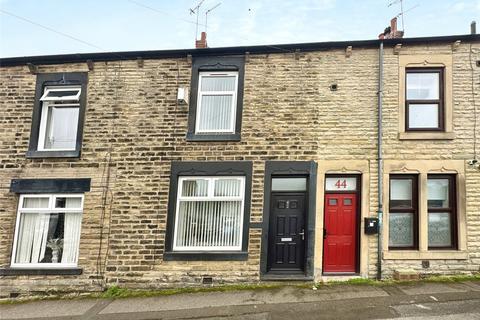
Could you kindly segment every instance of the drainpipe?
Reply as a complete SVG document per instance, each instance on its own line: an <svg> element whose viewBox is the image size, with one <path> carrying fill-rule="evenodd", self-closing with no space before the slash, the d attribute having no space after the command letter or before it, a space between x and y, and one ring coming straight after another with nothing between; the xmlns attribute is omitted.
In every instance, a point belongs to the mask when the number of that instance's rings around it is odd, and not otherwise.
<svg viewBox="0 0 480 320"><path fill-rule="evenodd" d="M382 122L382 114L383 92L383 41L380 41L379 54L379 67L378 100L378 142L377 144L378 148L377 153L378 151L378 242L377 265L377 280L382 280L382 252L383 250L382 245L383 213L383 178L382 137L383 133Z"/></svg>

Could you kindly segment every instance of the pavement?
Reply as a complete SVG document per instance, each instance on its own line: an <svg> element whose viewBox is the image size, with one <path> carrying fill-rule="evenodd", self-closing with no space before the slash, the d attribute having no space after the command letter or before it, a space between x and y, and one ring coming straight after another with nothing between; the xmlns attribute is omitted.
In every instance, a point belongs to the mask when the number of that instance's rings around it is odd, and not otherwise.
<svg viewBox="0 0 480 320"><path fill-rule="evenodd" d="M461 319L480 319L480 281L465 282L433 283L421 283L381 286L357 285L341 285L323 286L316 290L291 286L277 288L221 292L192 293L143 298L109 299L49 300L14 304L0 304L0 320L14 319L85 320L126 320L163 319L229 320L338 319Z"/></svg>

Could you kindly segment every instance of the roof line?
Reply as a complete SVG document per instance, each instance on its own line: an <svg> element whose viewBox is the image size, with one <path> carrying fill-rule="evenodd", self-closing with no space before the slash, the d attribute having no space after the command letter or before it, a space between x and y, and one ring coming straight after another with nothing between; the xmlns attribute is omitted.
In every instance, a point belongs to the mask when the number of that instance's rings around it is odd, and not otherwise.
<svg viewBox="0 0 480 320"><path fill-rule="evenodd" d="M154 50L146 51L131 51L86 53L34 56L14 57L0 58L0 67L17 66L25 65L29 63L36 65L47 65L84 62L90 60L94 62L128 60L134 60L138 58L147 59L174 58L184 57L188 55L197 56L220 55L240 55L246 52L254 54L281 53L298 50L306 52L311 51L318 51L349 46L360 47L373 47L378 46L380 42L393 45L400 43L405 44L410 44L458 41L480 41L480 34L467 34L460 35L408 38L383 39L344 41L301 43L270 45L243 46L196 49Z"/></svg>

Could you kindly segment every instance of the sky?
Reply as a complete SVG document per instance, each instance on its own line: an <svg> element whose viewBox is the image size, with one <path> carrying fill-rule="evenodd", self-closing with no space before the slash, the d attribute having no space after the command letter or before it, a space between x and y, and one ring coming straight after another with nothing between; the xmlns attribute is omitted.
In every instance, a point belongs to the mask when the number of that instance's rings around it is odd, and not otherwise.
<svg viewBox="0 0 480 320"><path fill-rule="evenodd" d="M190 15L189 10L198 4L200 0L41 0L0 0L0 57L26 56L94 52L174 49L193 48L196 34L195 15ZM220 3L208 16L207 39L209 47L216 47L311 42L375 39L389 24L390 19L400 13L400 0L204 0L199 13L199 32L205 30L205 11ZM405 37L439 36L470 33L470 22L476 20L480 28L480 0L403 0L405 28ZM402 29L400 16L398 29Z"/></svg>

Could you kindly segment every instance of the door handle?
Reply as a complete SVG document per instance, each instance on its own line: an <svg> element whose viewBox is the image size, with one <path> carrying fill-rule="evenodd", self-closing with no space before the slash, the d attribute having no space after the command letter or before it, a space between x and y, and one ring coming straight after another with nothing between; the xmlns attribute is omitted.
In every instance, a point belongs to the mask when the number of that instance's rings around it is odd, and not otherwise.
<svg viewBox="0 0 480 320"><path fill-rule="evenodd" d="M303 228L302 231L298 234L301 236L302 240L305 240L305 233Z"/></svg>
<svg viewBox="0 0 480 320"><path fill-rule="evenodd" d="M327 237L327 231L324 227L323 232L323 239L326 239Z"/></svg>

